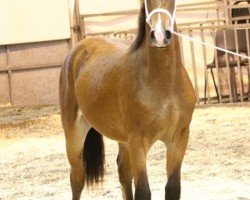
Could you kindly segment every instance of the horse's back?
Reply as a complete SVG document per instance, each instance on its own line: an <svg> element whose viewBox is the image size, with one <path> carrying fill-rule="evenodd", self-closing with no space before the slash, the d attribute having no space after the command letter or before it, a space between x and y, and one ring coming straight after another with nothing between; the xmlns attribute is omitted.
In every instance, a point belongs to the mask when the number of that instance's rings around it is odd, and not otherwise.
<svg viewBox="0 0 250 200"><path fill-rule="evenodd" d="M72 68L66 70L73 70L75 80L78 75L79 75L78 72L84 68L89 67L95 67L95 63L103 63L108 62L110 63L109 66L113 65L117 63L116 58L120 58L124 55L127 50L130 43L130 41L128 40L121 40L113 38L98 38L94 37L92 38L88 38L81 41L74 47L72 49L69 53L65 61L64 66L66 68ZM100 67L102 66L99 64L99 68Z"/></svg>
<svg viewBox="0 0 250 200"><path fill-rule="evenodd" d="M121 69L119 65L124 56L127 52L128 46L125 41L112 38L87 38L81 42L77 45L75 50L76 54L72 56L74 61L73 67L72 65L75 80L80 79L87 79L92 78L91 84L97 84L98 80L103 83L103 78L107 79L115 76L117 71Z"/></svg>

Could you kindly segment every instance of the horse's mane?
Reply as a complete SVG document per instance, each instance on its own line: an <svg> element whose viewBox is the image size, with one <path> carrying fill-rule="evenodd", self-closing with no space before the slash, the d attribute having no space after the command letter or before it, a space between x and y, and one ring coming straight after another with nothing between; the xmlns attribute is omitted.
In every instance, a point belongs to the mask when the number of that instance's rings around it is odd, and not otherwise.
<svg viewBox="0 0 250 200"><path fill-rule="evenodd" d="M135 40L132 44L130 48L130 52L134 52L140 48L144 41L146 34L146 20L145 7L144 3L143 3L141 8L138 20L138 32L137 36Z"/></svg>

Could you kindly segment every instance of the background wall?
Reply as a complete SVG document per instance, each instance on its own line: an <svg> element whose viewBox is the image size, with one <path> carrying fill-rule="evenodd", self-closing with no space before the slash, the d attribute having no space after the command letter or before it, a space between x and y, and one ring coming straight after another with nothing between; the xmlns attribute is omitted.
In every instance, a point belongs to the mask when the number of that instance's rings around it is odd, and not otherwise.
<svg viewBox="0 0 250 200"><path fill-rule="evenodd" d="M27 105L50 104L54 104L58 103L58 79L61 65L70 47L69 42L71 36L70 21L73 12L74 4L74 0L0 0L0 99L0 104ZM133 15L129 15L106 17L95 17L85 18L85 28L86 33L95 33L109 31L113 32L137 28L137 14ZM139 9L139 0L79 0L80 6L80 14L82 15L131 10ZM197 21L205 22L210 17L217 14L213 11L209 10L205 11L198 10L193 12L183 13L178 12L176 19L178 23ZM184 39L182 43L184 51L184 62L193 82L192 69L193 64L189 54L190 48L190 42ZM203 91L205 66L202 58L199 54L196 58L198 81L202 87L198 90ZM214 54L214 49L207 49L207 63L212 62ZM213 43L210 31L205 34L205 40L210 43ZM177 0L177 8L184 4L187 4L187 0ZM202 52L202 47L194 43L195 52ZM196 3L207 2L207 0L190 0L188 3ZM199 33L194 33L194 37L199 38Z"/></svg>
<svg viewBox="0 0 250 200"><path fill-rule="evenodd" d="M69 49L70 29L70 19L72 16L74 5L74 0L0 0L0 90L0 105L4 104L21 105L25 106L30 105L53 104L58 103L58 79L61 65ZM105 17L94 17L85 19L86 31L88 33L108 31L119 31L127 29L133 29L137 27L137 15L133 15L125 16ZM79 0L81 15L138 9L140 5L139 0L102 0ZM184 20L197 19L197 14L190 16L177 16L177 20ZM178 5L187 1L179 0ZM198 13L199 19L203 17Z"/></svg>
<svg viewBox="0 0 250 200"><path fill-rule="evenodd" d="M0 105L7 104L27 106L33 105L58 104L58 82L61 65L69 49L70 29L69 0L0 0L0 89Z"/></svg>
<svg viewBox="0 0 250 200"><path fill-rule="evenodd" d="M56 40L61 39L70 38L69 15L68 0L0 0L0 41L0 45L11 44L24 43L42 41Z"/></svg>

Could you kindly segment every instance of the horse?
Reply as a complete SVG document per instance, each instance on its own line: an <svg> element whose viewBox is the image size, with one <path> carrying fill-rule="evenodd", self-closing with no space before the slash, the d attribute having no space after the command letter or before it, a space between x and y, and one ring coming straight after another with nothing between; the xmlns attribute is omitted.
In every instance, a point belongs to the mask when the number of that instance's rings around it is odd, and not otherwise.
<svg viewBox="0 0 250 200"><path fill-rule="evenodd" d="M141 0L137 37L131 45L121 41L107 38L85 38L72 48L66 58L61 70L59 88L61 116L62 125L65 133L67 157L71 166L70 178L72 193L72 199L79 200L84 186L93 186L103 181L105 158L103 136L118 142L119 150L117 160L119 180L121 185L123 200L151 200L151 193L147 173L146 164L148 151L156 141L161 141L165 144L167 161L166 165L167 181L165 188L165 200L180 200L181 184L181 166L188 143L189 133L189 128L196 101L194 89L181 61L181 55L179 42L177 36L173 35L171 30L177 30L174 22L175 8L175 0ZM134 194L133 191L133 179L135 190Z"/></svg>

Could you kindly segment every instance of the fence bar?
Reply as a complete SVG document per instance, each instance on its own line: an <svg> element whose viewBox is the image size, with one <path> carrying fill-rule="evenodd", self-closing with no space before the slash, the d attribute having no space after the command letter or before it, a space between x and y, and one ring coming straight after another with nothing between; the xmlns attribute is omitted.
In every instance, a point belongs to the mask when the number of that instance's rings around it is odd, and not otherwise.
<svg viewBox="0 0 250 200"><path fill-rule="evenodd" d="M224 28L232 29L235 28L243 29L245 28L249 28L249 24L240 24L234 25L236 24L228 25L216 25L213 23L217 21L212 20L211 23L213 25L209 25L203 26L204 31L206 29L210 30L213 29L220 29L220 30ZM181 31L186 31L190 29L194 30L192 31L196 30L200 30L201 29L200 26L191 26L193 27L187 26L189 27L185 26L184 27L178 26L178 31L183 30Z"/></svg>
<svg viewBox="0 0 250 200"><path fill-rule="evenodd" d="M137 33L137 29L128 29L130 30L118 31L108 31L102 32L86 33L85 35L86 37L95 36L100 36L100 35L104 36L108 35L112 35L120 33L124 33L123 34L127 33L132 34L130 33L135 34Z"/></svg>
<svg viewBox="0 0 250 200"><path fill-rule="evenodd" d="M77 43L78 39L77 37L76 39L75 29L74 14L75 14L73 9L73 13L71 12L70 5L70 0L68 0L68 8L70 24L70 32L71 36L69 40L68 41L69 50L70 49Z"/></svg>
<svg viewBox="0 0 250 200"><path fill-rule="evenodd" d="M182 8L197 6L201 6L203 5L207 6L211 4L215 4L216 2L210 0L210 1L203 2L195 3L182 4L177 7Z"/></svg>
<svg viewBox="0 0 250 200"><path fill-rule="evenodd" d="M179 38L180 45L181 49L181 52L182 56L181 57L183 66L185 66L184 52L183 39L184 38ZM182 33L181 31L180 33Z"/></svg>
<svg viewBox="0 0 250 200"><path fill-rule="evenodd" d="M208 97L208 101L209 105L211 103L210 90L210 85L208 77L207 61L206 51L206 47L203 45L202 44L203 59L204 63L205 77L205 89L204 87L205 95L204 104L206 104L206 101ZM204 34L204 30L202 28L200 34L200 35L202 42L205 42ZM207 98L206 96L207 93Z"/></svg>
<svg viewBox="0 0 250 200"><path fill-rule="evenodd" d="M237 66L239 73L238 72L238 77L240 85L240 98L241 102L245 101L243 99L243 92L244 94L243 87L243 82L242 71L240 62L240 58L241 57L237 56ZM239 49L238 38L238 32L235 28L234 31L235 42L236 48L236 52L239 53Z"/></svg>
<svg viewBox="0 0 250 200"><path fill-rule="evenodd" d="M218 88L217 86L218 90L218 95L217 93L218 97L219 103L222 103L222 98L221 87L220 76L219 72L218 59L218 53L216 48L215 51L215 62L216 70L217 78ZM212 33L214 44L216 43L215 40L216 32L215 34L215 29L212 29Z"/></svg>
<svg viewBox="0 0 250 200"><path fill-rule="evenodd" d="M75 15L76 29L78 40L78 41L82 40L85 36L85 28L84 19L81 19L80 15L79 0L75 0L75 8L74 6L75 10L74 11Z"/></svg>
<svg viewBox="0 0 250 200"><path fill-rule="evenodd" d="M226 18L227 19L226 22L227 26L229 23L230 17L228 7L228 1L226 0L224 0L224 10Z"/></svg>
<svg viewBox="0 0 250 200"><path fill-rule="evenodd" d="M62 66L62 63L52 63L48 64L37 65L25 66L14 66L0 67L0 72L13 71L18 71L27 70L38 69L53 68L57 68Z"/></svg>
<svg viewBox="0 0 250 200"><path fill-rule="evenodd" d="M217 7L216 11L217 21L219 21L220 17L219 10ZM218 24L219 26L219 23Z"/></svg>
<svg viewBox="0 0 250 200"><path fill-rule="evenodd" d="M227 28L225 27L229 28L236 25L232 24L227 24L225 23L229 21L225 18L216 19L218 18L215 19L209 19L205 21L203 20L188 22L182 23L178 23L178 31L181 27L183 30L183 27L189 28L187 27L192 26L192 29L197 23L197 25L204 24L202 25L206 24L210 24L214 22L214 23L217 22L216 28ZM250 16L246 16L242 17L236 17L235 16L234 21L242 20L246 20L250 19ZM246 24L239 24L236 26L244 26L245 28ZM210 27L212 26L208 26L205 28L205 26L203 26L203 29L209 29L209 27L212 28ZM194 28L198 28L201 26L197 26Z"/></svg>
<svg viewBox="0 0 250 200"><path fill-rule="evenodd" d="M216 10L223 10L225 5L221 6L216 5L216 2L211 2L205 3L205 2L203 3L192 4L180 5L178 6L177 11L178 13L183 12L201 11ZM101 16L105 16L124 15L134 15L139 13L139 10L137 9L133 10L128 10L112 12L97 13L93 14L89 14L81 15L81 17L87 18ZM249 8L249 6L245 5L236 5L238 6L232 5L234 6L228 6L228 9L237 8Z"/></svg>
<svg viewBox="0 0 250 200"><path fill-rule="evenodd" d="M6 70L8 74L8 82L9 92L9 96L10 104L13 104L12 97L12 71L10 70ZM10 49L9 51L9 46L7 45L5 46L6 50L6 55L7 67L8 67L10 62L9 57Z"/></svg>
<svg viewBox="0 0 250 200"><path fill-rule="evenodd" d="M246 29L246 36L247 46L248 56L250 56L250 40L249 35L250 29ZM248 99L250 102L250 61L248 58ZM248 24L250 21L250 20L248 20Z"/></svg>
<svg viewBox="0 0 250 200"><path fill-rule="evenodd" d="M180 8L180 5L179 8L178 7L177 12L186 12L199 11L216 10L216 9L223 10L224 8L224 6L220 6L214 5L207 7L209 6L203 5L205 6L199 6L191 8ZM229 4L228 9L232 10L230 9L237 8L249 8L249 5L230 5Z"/></svg>
<svg viewBox="0 0 250 200"><path fill-rule="evenodd" d="M80 15L80 17L85 18L100 17L111 16L126 15L135 15L139 14L139 10L137 9L133 10L127 10L112 12L108 12L100 13L90 14Z"/></svg>
<svg viewBox="0 0 250 200"><path fill-rule="evenodd" d="M229 90L230 101L232 104L233 100L232 85L232 83L230 75L231 74L230 69L231 71L229 64L229 59L227 51L225 54L226 58L226 65L227 71L227 75ZM224 44L224 48L227 49L227 42L226 29L223 29L223 34Z"/></svg>
<svg viewBox="0 0 250 200"><path fill-rule="evenodd" d="M190 41L191 55L192 60L192 64L194 79L195 89L197 100L198 105L200 103L199 90L198 83L197 74L196 65L195 58L194 49L194 45L192 41ZM193 37L193 31L191 30L189 30L189 36L192 37Z"/></svg>

